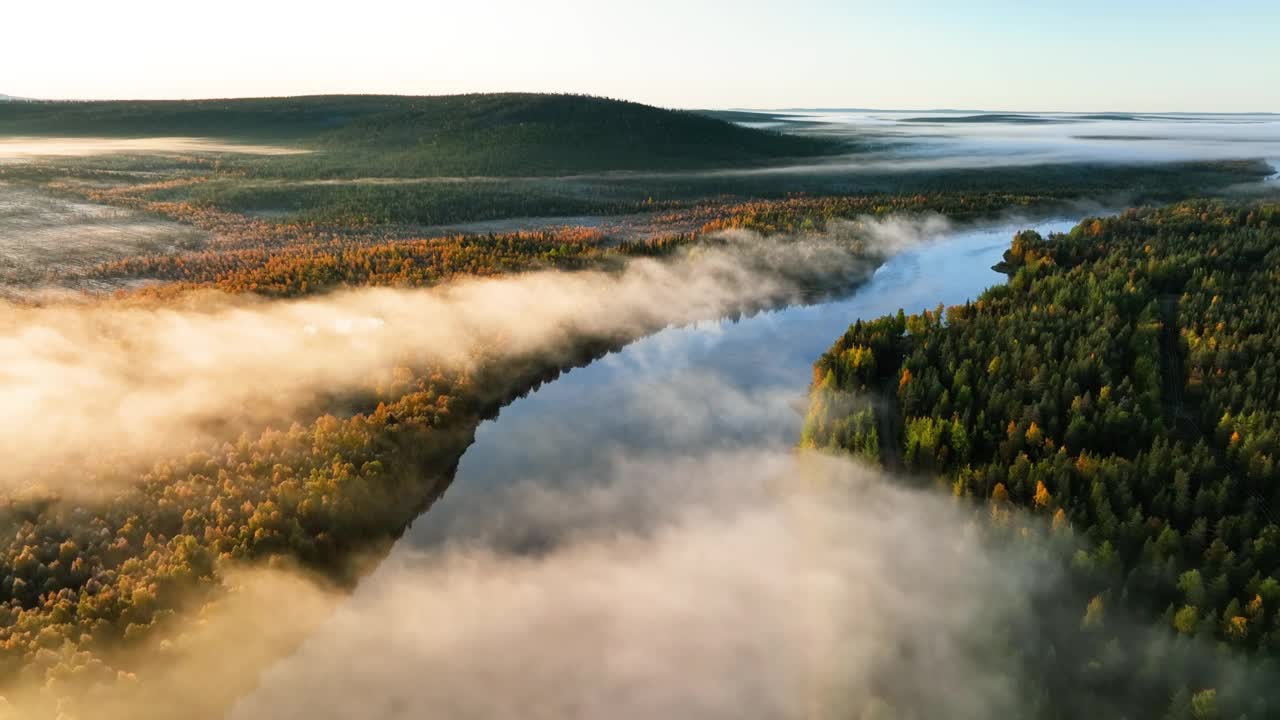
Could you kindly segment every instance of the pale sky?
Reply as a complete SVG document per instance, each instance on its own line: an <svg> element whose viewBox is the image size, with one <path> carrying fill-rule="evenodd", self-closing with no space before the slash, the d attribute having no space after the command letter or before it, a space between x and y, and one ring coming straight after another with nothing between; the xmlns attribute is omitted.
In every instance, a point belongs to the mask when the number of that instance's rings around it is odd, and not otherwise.
<svg viewBox="0 0 1280 720"><path fill-rule="evenodd" d="M787 107L962 108L1003 110L1280 111L1280 0L1073 0L843 0L630 0L427 0L293 1L71 0L40 2L13 0L0 7L0 93L41 98L175 98L350 93L434 94L479 91L551 91L591 93L673 107Z"/></svg>

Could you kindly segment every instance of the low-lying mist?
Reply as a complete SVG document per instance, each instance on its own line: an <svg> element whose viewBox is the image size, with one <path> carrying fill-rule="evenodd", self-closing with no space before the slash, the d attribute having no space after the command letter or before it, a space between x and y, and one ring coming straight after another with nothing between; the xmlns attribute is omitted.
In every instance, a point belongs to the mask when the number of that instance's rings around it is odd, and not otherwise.
<svg viewBox="0 0 1280 720"><path fill-rule="evenodd" d="M585 429L598 419L589 413L539 434L502 435L503 452L514 462L462 473L444 500L421 518L388 558L299 650L264 674L259 689L236 704L231 719L372 717L693 718L889 717L950 719L1039 716L1047 683L1092 693L1088 672L1066 659L1089 641L1080 628L1085 598L1064 573L1065 559L1086 539L1045 532L1044 519L1012 510L1008 525L1033 530L992 534L985 511L911 478L891 477L851 459L789 449L794 442L741 431L749 425L775 422L787 401L771 383L726 393L732 382L714 373L619 397L612 389L587 395L627 416L627 429L602 438ZM1106 621L1127 641L1131 658L1157 657L1204 668L1202 678L1229 678L1240 687L1264 687L1275 678L1202 644L1171 649L1167 629L1133 622L1114 609ZM1115 689L1104 691L1120 704L1142 696ZM472 452L495 452L481 439Z"/></svg>
<svg viewBox="0 0 1280 720"><path fill-rule="evenodd" d="M544 355L553 364L584 338L629 339L664 326L711 318L766 302L795 300L812 287L835 287L864 277L883 254L939 232L946 226L936 218L838 225L828 235L765 239L745 233L726 234L716 245L695 248L673 260L634 260L619 272L538 272L496 279L462 281L424 290L362 289L293 301L275 301L210 294L164 305L111 301L7 307L0 317L0 396L5 406L24 409L0 419L0 450L8 457L6 486L29 478L33 472L57 478L45 470L110 455L118 460L145 459L200 440L294 419L324 398L369 389L376 374L397 365L465 370L494 357Z"/></svg>
<svg viewBox="0 0 1280 720"><path fill-rule="evenodd" d="M985 718L1017 714L1020 673L1005 646L1030 619L1030 585L1053 580L1030 573L1019 558L985 550L957 508L944 498L895 488L871 471L834 457L742 448L689 457L618 457L608 473L550 491L532 507L495 496L488 512L502 532L547 538L543 544L514 548L485 533L429 550L395 554L298 653L266 674L261 690L238 704L232 718L448 717L455 718L676 717L695 718L852 717L882 702L899 716ZM577 522L566 522L565 508L577 509Z"/></svg>
<svg viewBox="0 0 1280 720"><path fill-rule="evenodd" d="M296 154L309 151L300 148L231 142L195 137L110 138L106 137L37 137L9 136L0 138L0 163L24 162L36 159L66 157L84 157L104 155L132 155L198 153L237 153L267 155Z"/></svg>
<svg viewBox="0 0 1280 720"><path fill-rule="evenodd" d="M135 211L98 204L70 200L0 181L0 296L25 297L34 289L68 289L84 286L80 271L99 263L134 255L195 249L207 242L207 235L199 230L173 222L146 216Z"/></svg>
<svg viewBox="0 0 1280 720"><path fill-rule="evenodd" d="M849 141L851 149L848 153L762 167L680 172L624 172L570 176L562 180L584 180L618 178L675 180L697 178L764 178L775 176L797 182L819 176L830 182L867 175L886 175L1044 166L1156 166L1177 163L1260 160L1280 169L1280 115L1141 115L1107 114L1080 117L1049 113L987 114L985 120L981 114L858 110L795 110L782 113L796 122L778 124L773 130Z"/></svg>
<svg viewBox="0 0 1280 720"><path fill-rule="evenodd" d="M794 117L819 124L824 134L882 141L891 144L887 157L870 157L871 165L911 170L1067 163L1154 163L1271 158L1280 157L1280 116L1199 114L1172 115L1108 113L1094 115L1042 113L980 114L957 112L848 111L798 112Z"/></svg>
<svg viewBox="0 0 1280 720"><path fill-rule="evenodd" d="M1070 686L1085 670L1050 664L1061 675L1045 680L1043 660L1068 647L1049 642L1079 635L1082 608L1069 604L1066 621L1040 603L1070 591L1060 570L1074 543L992 542L981 510L846 459L790 449L798 438L751 431L792 412L795 388L768 382L743 386L719 371L701 366L687 373L650 376L621 392L587 393L596 413L529 422L531 431L501 438L510 453L484 470L495 482L475 484L464 466L458 481L352 593L282 566L225 569L220 579L234 591L197 617L172 617L177 632L138 647L131 677L71 678L87 684L82 707L61 707L66 716L111 720L221 716L234 698L229 718L641 718L979 718L1031 716L1049 679ZM40 379L62 360L114 393L141 393L163 413L167 387L201 401L206 412L235 412L245 393L276 393L286 411L325 383L359 386L362 372L411 352L466 366L491 351L557 350L579 333L649 331L651 326L718 315L744 301L798 293L814 267L856 275L870 262L847 254L847 239L880 236L879 251L922 240L946 228L934 220L842 228L798 248L746 235L665 263L637 262L620 273L544 273L416 291L362 291L285 304L207 297L182 308L63 306L21 310L48 322L25 331L67 339L43 352ZM19 687L10 694L14 718L59 711L53 690ZM187 374L233 377L225 365L237 368L245 383L220 390L231 398L201 396ZM194 433L187 417L174 429L146 416L131 428L156 440ZM1199 659L1244 682L1271 682L1206 649ZM1132 632L1134 655L1168 635L1143 625ZM583 431L605 413L627 417L607 434ZM128 434L119 428L86 427L88 441ZM132 368L122 365L128 347L148 351ZM470 452L495 455L481 438ZM54 392L53 374L37 387ZM94 364L101 351L115 363Z"/></svg>
<svg viewBox="0 0 1280 720"><path fill-rule="evenodd" d="M1078 613L1064 620L1041 605L1070 591L1059 561L1071 546L992 542L981 516L944 493L914 489L846 458L774 448L744 447L686 454L619 453L585 474L564 466L561 488L518 483L490 497L487 526L425 548L400 547L351 595L298 570L258 567L227 573L232 595L195 618L179 618L181 635L139 647L131 675L118 681L85 677L84 706L65 705L65 716L112 720L217 716L258 673L257 688L236 700L226 716L232 720L344 718L699 718L894 717L956 719L1029 716L1040 704L1045 668L1067 673L1052 680L1070 687L1084 670L1051 663L1080 632ZM1178 651L1241 685L1275 680L1203 645ZM1134 656L1168 657L1164 631L1137 625L1129 631ZM10 692L12 717L47 711L43 689L19 687Z"/></svg>
<svg viewBox="0 0 1280 720"><path fill-rule="evenodd" d="M227 575L235 593L197 618L181 618L181 636L141 647L131 675L116 681L84 677L84 707L65 705L66 716L104 720L221 716L220 705L274 656L292 654L261 675L259 689L240 699L227 716L235 720L257 718L649 718L913 717L969 719L1016 716L1026 698L1026 675L1016 658L1034 639L1032 597L1058 580L1016 549L991 547L960 506L944 496L903 489L849 460L777 449L743 448L680 456L614 456L608 470L582 477L565 467L567 485L529 506L513 502L526 490L493 497L488 512L498 533L479 532L427 549L399 549L349 597L302 572L258 567ZM12 688L14 711L40 711L46 694L39 688ZM543 536L541 544L512 546L503 538Z"/></svg>

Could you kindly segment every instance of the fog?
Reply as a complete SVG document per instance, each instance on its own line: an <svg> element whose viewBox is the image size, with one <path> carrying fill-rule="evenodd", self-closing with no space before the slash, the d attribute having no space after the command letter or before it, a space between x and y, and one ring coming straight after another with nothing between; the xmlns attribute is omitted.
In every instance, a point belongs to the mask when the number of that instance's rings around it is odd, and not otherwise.
<svg viewBox="0 0 1280 720"><path fill-rule="evenodd" d="M891 477L849 459L792 450L796 435L752 431L763 426L786 426L796 387L766 382L740 386L731 368L701 367L640 373L621 388L599 378L566 379L582 401L548 414L540 396L557 406L566 400L553 384L514 404L476 441L445 498L422 517L382 564L298 650L263 674L260 687L238 703L230 718L555 718L1022 717L1038 704L1044 661L1078 636L1083 607L1060 570L1076 544L1069 535L1043 545L1020 533L1012 544L986 536L984 513L915 478ZM1274 682L1268 671L1253 672L1204 645L1170 651L1165 628L1137 624L1123 631L1132 653L1199 665L1241 684ZM659 364L668 344L701 335L723 353L712 330L667 332L641 343ZM1012 523L1041 528L1042 519L1015 513ZM1066 602L1065 616L1048 610L1054 600ZM1124 617L1111 614L1111 628L1124 628Z"/></svg>
<svg viewBox="0 0 1280 720"><path fill-rule="evenodd" d="M855 152L811 161L748 169L733 169L694 173L630 173L631 177L677 178L694 176L727 177L886 174L919 171L981 169L1058 164L1140 165L1195 161L1238 160L1262 160L1280 169L1280 114L1163 114L1108 113L1090 114L1034 113L985 113L974 111L795 110L762 112L767 121L740 123L775 131L847 140L856 146Z"/></svg>
<svg viewBox="0 0 1280 720"><path fill-rule="evenodd" d="M0 317L0 403L26 410L0 417L0 451L7 455L5 485L37 479L56 484L66 469L91 461L100 468L105 452L117 463L148 458L264 424L301 419L325 397L369 390L380 373L399 365L468 370L496 358L537 355L554 365L565 361L582 338L626 339L672 324L712 318L767 300L798 298L808 284L829 286L867 275L874 263L851 248L884 252L941 231L939 219L841 224L825 237L763 240L747 233L724 234L720 247L695 249L669 262L636 259L619 272L540 272L488 280L468 280L424 290L364 289L293 301L268 301L214 294L193 296L177 304L112 301L6 307Z"/></svg>
<svg viewBox="0 0 1280 720"><path fill-rule="evenodd" d="M662 715L697 718L831 715L885 704L934 716L981 718L1014 711L1019 673L997 640L1028 618L1024 597L1051 576L1027 571L1022 558L985 549L959 508L943 496L906 491L848 460L795 453L776 443L706 443L719 416L768 424L794 399L772 389L736 391L714 373L635 394L625 410L637 426L661 427L690 441L684 450L602 447L592 464L552 463L537 467L460 515L443 541L419 548L400 546L352 596L290 568L225 568L224 583L235 591L195 618L181 618L183 633L137 650L136 681L89 693L94 718L210 715L274 657L289 655L299 638L321 628L238 705L232 717L636 717ZM316 392L363 385L376 370L407 358L463 368L504 353L561 352L580 336L641 333L662 325L717 317L747 302L800 295L805 280L858 277L871 266L847 252L853 242L880 253L897 252L947 231L944 220L929 217L838 225L825 237L765 240L744 232L724 234L722 248L698 250L666 263L638 260L619 273L546 273L462 282L431 290L364 290L293 302L256 302L210 295L177 307L106 303L7 308L0 346L4 402L29 409L0 432L14 464L65 462L75 451L112 446L141 452L199 436L202 418L239 417L246 423L296 411ZM18 711L41 705L42 690L16 687L10 696ZM550 431L533 442L552 452L564 435ZM704 407L701 414L686 414L689 401Z"/></svg>
<svg viewBox="0 0 1280 720"><path fill-rule="evenodd" d="M86 287L81 271L103 262L135 255L197 249L207 241L206 234L192 227L147 216L133 210L71 200L0 181L0 294L18 298L34 289Z"/></svg>
<svg viewBox="0 0 1280 720"><path fill-rule="evenodd" d="M88 690L86 710L64 704L65 717L104 720L222 716L223 705L242 693L226 715L230 720L346 718L683 718L1019 718L1036 706L1049 644L1079 634L1079 614L1065 620L1045 611L1045 603L1069 590L1057 559L1070 552L1070 539L1047 555L1033 542L996 543L982 531L983 517L941 492L914 489L848 459L776 449L743 447L682 455L612 454L601 469L582 474L565 465L559 488L520 486L490 497L488 526L428 548L397 550L352 595L300 571L283 568L230 569L225 583L235 591L184 624L178 636L140 646L131 676ZM1169 649L1164 628L1133 626L1126 635L1132 657L1169 657L1171 663L1198 662L1237 685L1274 682L1269 670L1252 670L1206 645ZM37 688L15 688L10 695L12 717L29 717L46 696ZM542 542L509 544L517 535Z"/></svg>
<svg viewBox="0 0 1280 720"><path fill-rule="evenodd" d="M877 712L928 718L984 718L1017 714L1023 672L1008 649L1031 638L1031 597L1057 580L1017 552L992 549L971 526L960 506L942 496L904 490L846 459L746 448L686 457L614 457L611 471L582 478L566 468L571 483L530 508L495 498L489 513L514 530L554 533L538 548L511 549L484 532L429 550L395 553L352 597L307 574L286 568L229 568L225 584L234 591L195 617L180 617L182 632L138 648L128 677L67 679L85 684L86 704L61 703L62 716L112 720L215 716L266 667L259 689L236 702L228 718L648 718L878 717ZM0 704L0 717L24 717L53 708L55 692L16 686ZM560 507L578 508L578 521L566 523ZM309 634L296 653L270 667Z"/></svg>
<svg viewBox="0 0 1280 720"><path fill-rule="evenodd" d="M408 534L352 594L290 567L223 567L222 582L234 591L197 615L174 618L183 631L138 648L132 677L112 677L65 716L104 720L216 716L237 696L230 718L543 718L1018 717L1037 702L1036 656L1056 628L1038 601L1062 595L1064 580L1031 542L992 543L964 503L844 459L793 451L794 434L750 430L794 423L795 385L738 383L730 370L716 364L676 373L644 373L620 395L585 394L595 414L533 418L519 436L499 438L510 453L486 470L500 483L474 485L464 458L460 481ZM464 368L508 353L564 351L577 336L641 333L662 325L717 317L748 301L797 296L816 270L855 276L870 269L846 252L852 241L899 253L948 229L934 217L839 225L827 236L783 243L735 232L721 248L690 253L669 263L635 262L619 273L541 273L420 290L364 290L293 302L255 302L210 295L170 309L118 303L9 308L0 347L4 399L40 409L4 428L27 441L3 449L26 461L65 462L69 448L46 443L52 422L76 429L74 448L144 439L134 449L201 436L199 417L229 415L245 422L294 413L319 391L361 387L378 368L410 358ZM918 257L884 266L867 287L871 306L939 299L939 288L911 274L936 270ZM933 260L955 273L988 266L1008 240L977 234ZM627 362L660 364L676 342L668 331L643 341ZM11 715L28 718L56 689L13 688ZM612 443L581 428L614 414ZM1231 660L1203 654L1224 676L1247 677ZM1142 626L1131 636L1136 649L1166 636ZM495 424L509 423L536 394L508 408ZM1079 633L1079 612L1055 630L1070 636ZM482 434L468 455L493 455Z"/></svg>
<svg viewBox="0 0 1280 720"><path fill-rule="evenodd" d="M236 697L231 718L649 718L913 717L958 719L1020 716L1037 703L1036 657L1047 637L1078 633L1078 615L1050 618L1035 601L1069 591L1057 569L1072 540L1046 554L1030 543L993 544L965 505L853 461L792 450L802 397L788 382L744 382L725 368L758 364L747 353L714 366L645 374L617 396L591 396L573 423L564 414L525 419L503 440L521 452L494 452L480 439L460 468L461 481L389 553L360 560L375 570L351 593L292 567L226 565L218 572L228 593L120 661L137 676L112 676L86 698L95 719L217 716ZM947 221L930 215L834 224L825 235L767 239L737 231L667 261L635 260L615 272L540 272L419 289L360 289L287 302L199 293L161 306L146 300L59 299L0 305L0 404L17 410L0 416L3 490L38 484L73 497L134 479L136 469L158 458L275 424L310 420L335 397L369 392L380 375L397 364L468 372L513 357L537 356L551 366L569 364L584 339L629 340L666 326L718 319L741 309L804 299L812 289L871 276L877 258L902 252L948 232ZM1095 162L1139 163L1280 156L1280 121L1274 116L1058 116L972 121L949 113L795 112L807 131L868 142L864 153L812 165L731 173L851 172ZM0 202L0 285L39 286L51 266L63 273L118 256L199 245L202 235L135 214L3 186ZM218 152L284 153L291 149L171 138L147 140L0 140L0 163L87 154ZM15 687L0 712L56 711L55 688ZM1163 643L1165 634L1137 625L1128 636L1138 649ZM1246 679L1244 669L1208 652L1194 660ZM57 663L56 650L45 649L36 665ZM660 335L646 348L666 362ZM913 290L939 299L924 280Z"/></svg>
<svg viewBox="0 0 1280 720"><path fill-rule="evenodd" d="M595 717L765 718L894 716L981 718L1017 715L1024 671L1008 648L1034 648L1032 597L1058 583L1057 574L1017 549L985 544L962 505L932 491L915 491L851 460L794 451L796 411L807 375L743 384L733 365L671 362L701 345L718 358L735 354L719 324L660 333L517 401L479 433L446 497L421 518L381 565L300 649L264 674L259 688L238 703L230 718ZM902 246L941 227L934 221L876 227Z"/></svg>
<svg viewBox="0 0 1280 720"><path fill-rule="evenodd" d="M554 178L561 181L644 180L676 181L697 178L837 177L841 175L890 174L942 170L970 170L1064 164L1141 165L1204 161L1261 160L1280 170L1280 115L1268 114L989 113L961 111L795 110L761 112L770 121L737 123L779 132L832 138L851 142L851 152L808 160L751 168L667 172L621 171L570 175ZM445 182L494 178L362 178L362 183Z"/></svg>
<svg viewBox="0 0 1280 720"><path fill-rule="evenodd" d="M1162 115L1115 113L1095 114L1009 113L836 111L796 111L788 117L814 123L815 132L885 144L887 152L871 154L870 166L901 169L960 168L1057 163L1152 163L1207 160L1280 158L1280 116L1263 114L1249 115L1191 114Z"/></svg>
<svg viewBox="0 0 1280 720"><path fill-rule="evenodd" d="M994 652L1029 619L1026 600L1032 584L1052 581L1027 571L1020 559L984 549L956 506L944 498L893 488L873 472L834 457L743 449L689 457L614 457L609 473L582 479L563 467L572 482L529 505L494 496L489 515L506 532L543 535L548 541L534 549L513 550L483 533L432 550L397 554L294 656L266 674L262 690L239 703L232 718L450 717L455 718L675 717L706 718L850 716L875 699L931 717L980 718L1007 715L1016 709L1019 669Z"/></svg>
<svg viewBox="0 0 1280 720"><path fill-rule="evenodd" d="M291 147L230 142L197 137L158 137L136 138L82 137L44 137L0 136L0 164L63 157L81 157L101 155L121 155L201 153L239 153L269 155L296 154L309 151Z"/></svg>

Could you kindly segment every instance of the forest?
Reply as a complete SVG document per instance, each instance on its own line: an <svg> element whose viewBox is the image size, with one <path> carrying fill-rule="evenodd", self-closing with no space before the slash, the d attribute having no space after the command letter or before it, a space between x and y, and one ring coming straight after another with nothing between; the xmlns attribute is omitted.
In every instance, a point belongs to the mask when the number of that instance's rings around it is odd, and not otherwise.
<svg viewBox="0 0 1280 720"><path fill-rule="evenodd" d="M25 136L164 137L178 135L287 145L306 152L275 157L268 162L253 161L240 166L249 174L292 178L381 176L400 177L551 175L575 172L753 166L783 159L823 155L840 151L840 143L755 130L696 113L661 109L637 103L580 95L507 93L419 97L395 96L344 96L178 101L123 101L0 103L0 133Z"/></svg>
<svg viewBox="0 0 1280 720"><path fill-rule="evenodd" d="M169 203L306 225L338 226L403 225L432 227L499 218L589 216L681 211L760 200L783 202L793 196L949 196L946 211L970 216L1003 212L1002 195L1035 198L1012 207L1041 210L1086 200L1119 206L1203 196L1269 175L1269 165L1257 160L1181 160L1140 164L1067 162L905 170L862 163L882 148L867 141L826 135L803 123L793 123L785 133L742 126L711 114L671 110L589 96L530 94L477 94L433 97L347 96L187 101L0 103L0 134L37 138L140 139L181 136L241 144L237 152L124 150L94 157L48 158L34 164L0 164L0 180L82 195L112 193L155 205Z"/></svg>
<svg viewBox="0 0 1280 720"><path fill-rule="evenodd" d="M818 363L802 445L856 455L942 484L972 504L997 543L1037 536L1077 581L1070 592L1039 599L1054 631L1024 652L1045 683L1039 717L1135 716L1135 708L1168 707L1171 717L1264 717L1280 706L1249 677L1216 672L1198 649L1271 662L1280 646L1280 528L1273 519L1276 384L1269 298L1275 293L1278 205L1187 199L1225 195L1274 171L1257 160L1180 161L1137 165L1072 163L910 171L858 169L862 144L798 132L766 133L703 114L581 96L504 94L429 98L362 96L208 101L0 103L0 135L133 138L179 134L257 145L259 150L140 150L0 164L0 254L21 252L31 226L21 203L35 198L109 237L104 247L78 252L75 232L42 234L68 261L4 276L6 321L27 311L121 309L155 314L275 306L370 288L414 289L550 270L618 278L640 260L674 261L711 254L746 236L781 254L825 241L867 274L894 250L869 242L860 228L884 220L975 224L1149 203L1051 238L1019 234L1000 267L1011 279L968 305L857 323ZM612 331L566 336L562 353L512 354L499 337L461 366L402 356L354 386L318 393L286 420L240 427L233 420L137 463L106 448L90 448L91 461L23 469L0 494L0 717L81 717L146 696L188 657L191 631L234 599L233 574L246 567L301 569L349 590L446 488L479 426L516 396L665 325L660 312ZM841 294L867 278L833 262L812 277L784 277L784 265L748 277L783 287ZM183 717L220 716L271 658L245 662L239 684L209 689ZM1166 646L1130 631L1125 617L1159 624ZM180 710L155 703L129 717L176 717ZM727 307L730 316L769 307L773 297ZM489 219L508 222L499 229L453 227Z"/></svg>
<svg viewBox="0 0 1280 720"><path fill-rule="evenodd" d="M1268 164L1255 161L1176 162L1139 166L1078 164L996 167L981 171L940 169L914 172L858 170L853 154L850 167L791 173L596 173L553 178L472 176L400 178L381 160L369 159L369 166L353 177L328 179L324 168L313 168L295 177L278 174L272 167L292 156L172 155L166 157L121 155L70 162L48 161L35 165L0 165L0 181L96 198L186 207L235 213L280 222L334 227L404 225L420 229L489 219L650 214L676 212L707 212L707 208L761 201L783 203L794 197L822 198L883 197L885 209L930 206L964 218L994 217L1007 210L1050 211L1083 202L1123 205L1170 201L1213 194L1242 183L1254 182L1270 173ZM317 153L316 163L330 162L332 152ZM1009 196L1020 196L1011 206L1005 203Z"/></svg>
<svg viewBox="0 0 1280 720"><path fill-rule="evenodd" d="M1152 708L1167 708L1166 718L1268 718L1280 711L1274 673L1280 656L1280 530L1276 453L1280 439L1277 292L1280 270L1280 204L1192 201L1161 208L1130 209L1115 217L1090 219L1063 235L1018 234L997 267L1010 277L967 304L856 322L816 363L802 445L859 456L944 488L970 504L996 543L1044 542L1071 580L1070 590L1036 600L1050 634L1021 657L1043 677L1043 717L1152 717Z"/></svg>
<svg viewBox="0 0 1280 720"><path fill-rule="evenodd" d="M77 207L116 208L143 220L192 229L203 241L187 233L165 248L144 242L136 250L64 267L53 263L30 275L28 282L95 290L145 287L165 294L203 286L273 295L296 295L362 285L425 285L462 274L483 275L545 267L615 266L617 257L660 254L723 230L739 229L765 233L821 232L833 223L898 214L937 214L956 221L973 222L1016 214L1043 216L1096 205L1099 200L1162 202L1218 192L1265 176L1270 167L1255 161L1176 163L1150 166L998 168L988 172L952 171L860 176L852 188L849 177L805 180L697 178L563 181L478 179L453 182L412 181L404 183L255 180L224 166L229 156L205 153L194 155L105 156L0 165L0 181L31 194ZM499 230L468 230L466 222L512 218ZM594 226L608 217L615 232ZM549 218L540 228L532 218Z"/></svg>

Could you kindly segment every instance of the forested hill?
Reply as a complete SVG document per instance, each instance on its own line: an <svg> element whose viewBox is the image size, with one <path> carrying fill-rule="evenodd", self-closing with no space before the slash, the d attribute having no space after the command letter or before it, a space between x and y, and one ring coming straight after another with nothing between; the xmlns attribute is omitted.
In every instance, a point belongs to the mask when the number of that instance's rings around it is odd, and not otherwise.
<svg viewBox="0 0 1280 720"><path fill-rule="evenodd" d="M331 164L349 156L363 167L387 166L383 172L429 175L485 175L544 174L615 170L685 169L759 165L783 159L837 152L841 146L830 141L751 129L700 114L590 96L538 94L473 94L448 96L322 96L282 98L174 101L115 101L7 103L0 107L0 135L149 137L194 136L231 140L293 144L324 152L325 158L293 158L292 163Z"/></svg>
<svg viewBox="0 0 1280 720"><path fill-rule="evenodd" d="M1081 592L1064 611L1074 651L1059 637L1047 653L1026 662L1045 664L1046 692L1072 717L1276 717L1280 710L1280 683L1250 684L1225 659L1250 657L1251 667L1273 672L1280 652L1280 398L1280 204L1227 205L1200 201L1087 221L1068 234L1045 239L1033 232L1018 234L1004 258L1011 282L988 290L974 304L856 324L818 361L804 444L860 454L946 483L957 494L985 504L984 516L1005 523L1014 505L1044 516L1044 529L1074 535L1083 545L1064 569ZM1120 633L1120 617L1135 617L1155 625L1160 645L1136 645ZM1188 662L1190 647L1214 648L1223 661Z"/></svg>

